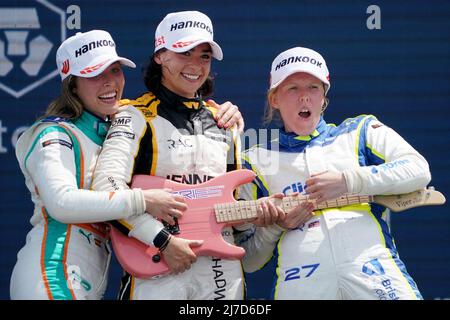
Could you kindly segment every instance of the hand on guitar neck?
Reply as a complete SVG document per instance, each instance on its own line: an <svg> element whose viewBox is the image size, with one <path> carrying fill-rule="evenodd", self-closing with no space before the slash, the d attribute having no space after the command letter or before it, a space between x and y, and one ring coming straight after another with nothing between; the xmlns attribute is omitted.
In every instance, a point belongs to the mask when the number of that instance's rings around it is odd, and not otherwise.
<svg viewBox="0 0 450 320"><path fill-rule="evenodd" d="M257 214L256 219L250 221L257 226L262 227L270 226L275 223L280 223L285 220L286 214L280 206L281 202L280 200L285 196L281 193L278 193L271 196L258 199L257 204Z"/></svg>
<svg viewBox="0 0 450 320"><path fill-rule="evenodd" d="M284 208L283 202L284 194L278 193L268 197L260 198L257 202L259 205L257 211L257 216L255 220L251 221L254 224L259 227L266 227L275 224L275 223L281 227L287 229L293 229L304 223L314 216L315 205L315 201L303 201L297 206L293 208ZM297 192L290 197L294 197L298 195Z"/></svg>
<svg viewBox="0 0 450 320"><path fill-rule="evenodd" d="M171 244L181 247L188 245L196 256L200 255L213 256L228 259L241 259L245 253L244 249L227 242L222 237L222 229L226 226L236 225L246 221L253 221L257 223L270 223L274 217L263 217L257 222L259 201L236 201L233 196L233 192L238 186L252 181L256 175L251 171L247 170L236 170L197 185L185 185L158 177L137 175L133 177L133 187L139 187L143 189L159 189L170 188L175 193L184 197L188 208L179 220L179 238ZM116 256L123 268L133 275L140 278L147 278L166 273L171 271L165 259L161 259L161 254L158 249L152 246L148 246L136 239L122 233L112 226L111 231L111 239ZM444 204L446 198L436 190L424 189L402 195L374 196L344 195L339 198L316 203L314 210L360 203L374 202L385 206L394 211L401 211L418 206ZM295 209L305 219L312 208L309 204L300 204L304 202L314 203L308 196L287 196L282 199L275 197L271 198L275 206L280 206L285 213ZM192 257L181 263L180 270L175 267L176 271L185 270L196 257ZM203 240L203 244L197 246L195 240ZM178 241L189 241L183 243ZM176 257L173 252L171 256Z"/></svg>

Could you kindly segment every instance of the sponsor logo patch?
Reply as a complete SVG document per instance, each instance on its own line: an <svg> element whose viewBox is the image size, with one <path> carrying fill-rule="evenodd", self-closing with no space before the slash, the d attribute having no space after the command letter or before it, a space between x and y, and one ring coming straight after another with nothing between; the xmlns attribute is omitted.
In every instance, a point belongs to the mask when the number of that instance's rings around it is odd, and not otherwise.
<svg viewBox="0 0 450 320"><path fill-rule="evenodd" d="M131 122L131 117L118 117L114 119L111 125L111 127L121 126L125 126L129 127L129 126Z"/></svg>
<svg viewBox="0 0 450 320"><path fill-rule="evenodd" d="M133 140L135 139L135 134L133 133L125 132L121 131L117 131L109 134L107 138L108 139L120 136Z"/></svg>
<svg viewBox="0 0 450 320"><path fill-rule="evenodd" d="M194 42L195 41L180 41L178 42L177 42L173 44L172 45L173 48L182 48L188 46Z"/></svg>
<svg viewBox="0 0 450 320"><path fill-rule="evenodd" d="M374 259L365 263L362 268L362 272L370 276L375 275L381 275L385 274L384 268L382 266L378 259Z"/></svg>
<svg viewBox="0 0 450 320"><path fill-rule="evenodd" d="M93 66L89 66L85 68L80 71L80 74L87 74L93 72L102 67L105 63L109 61L109 59L107 60L102 62L98 64Z"/></svg>
<svg viewBox="0 0 450 320"><path fill-rule="evenodd" d="M70 63L68 59L63 62L63 66L61 70L61 71L63 74L67 74L70 70Z"/></svg>
<svg viewBox="0 0 450 320"><path fill-rule="evenodd" d="M46 141L45 140L42 144L42 147L46 147L53 144L59 144L68 147L70 149L72 149L72 144L70 142L60 139L51 139Z"/></svg>
<svg viewBox="0 0 450 320"><path fill-rule="evenodd" d="M386 171L398 168L399 167L407 165L410 161L408 159L404 159L402 160L398 160L390 162L376 166L372 167L371 172L371 173L376 174L380 171Z"/></svg>

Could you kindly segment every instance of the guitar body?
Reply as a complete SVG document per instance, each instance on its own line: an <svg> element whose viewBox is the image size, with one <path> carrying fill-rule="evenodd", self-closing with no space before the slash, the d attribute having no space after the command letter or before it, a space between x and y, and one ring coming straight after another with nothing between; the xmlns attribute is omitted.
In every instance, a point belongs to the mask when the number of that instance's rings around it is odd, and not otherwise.
<svg viewBox="0 0 450 320"><path fill-rule="evenodd" d="M205 240L201 246L192 248L196 255L211 256L229 259L241 259L246 252L243 248L230 244L222 238L222 229L231 224L225 223L217 223L213 205L221 203L231 203L236 201L233 196L233 192L238 186L252 181L255 175L251 170L242 169L240 170L232 171L203 183L194 185L188 185L179 183L159 177L146 175L134 175L131 188L154 189L171 188L172 192L184 196L188 208L178 220L180 234L174 235L186 239ZM169 269L158 249L152 246L148 246L136 239L122 233L111 225L111 240L116 257L123 268L132 275L141 278L149 278L169 272ZM160 255L160 260L156 262L151 258Z"/></svg>

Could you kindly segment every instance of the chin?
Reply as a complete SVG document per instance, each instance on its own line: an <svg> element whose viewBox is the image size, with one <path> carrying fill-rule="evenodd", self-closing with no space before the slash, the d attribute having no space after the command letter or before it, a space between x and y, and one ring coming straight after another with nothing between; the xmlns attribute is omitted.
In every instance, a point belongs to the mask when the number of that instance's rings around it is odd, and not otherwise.
<svg viewBox="0 0 450 320"><path fill-rule="evenodd" d="M299 136L307 136L311 134L313 131L314 133L314 129L310 130L305 130L305 128L300 129L293 131Z"/></svg>

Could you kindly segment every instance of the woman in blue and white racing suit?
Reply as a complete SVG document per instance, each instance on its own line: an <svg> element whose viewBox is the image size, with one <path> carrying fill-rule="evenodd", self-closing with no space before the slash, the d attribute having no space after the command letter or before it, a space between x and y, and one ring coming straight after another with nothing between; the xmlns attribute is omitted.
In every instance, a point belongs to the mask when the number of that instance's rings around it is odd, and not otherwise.
<svg viewBox="0 0 450 320"><path fill-rule="evenodd" d="M281 192L288 195L297 192L308 194L317 204L348 194L371 195L406 193L424 188L431 178L427 161L398 134L371 115L363 115L348 119L338 126L327 124L322 115L328 103L326 96L330 86L328 69L322 55L310 49L298 47L280 53L272 63L267 115L269 120L278 113L284 125L279 132L279 139L265 145L258 145L246 151L243 157L243 166L254 171L258 176L254 183L241 188L240 198L249 200ZM294 225L287 229L276 224L266 228L251 226L238 235L238 241L247 251L243 263L245 271L253 272L261 268L268 262L276 247L277 259L276 280L273 293L274 299L422 299L419 290L400 259L385 219L386 208L373 204L365 203L315 211L313 217L306 222ZM308 215L303 209L300 215ZM310 204L309 211L315 210Z"/></svg>

